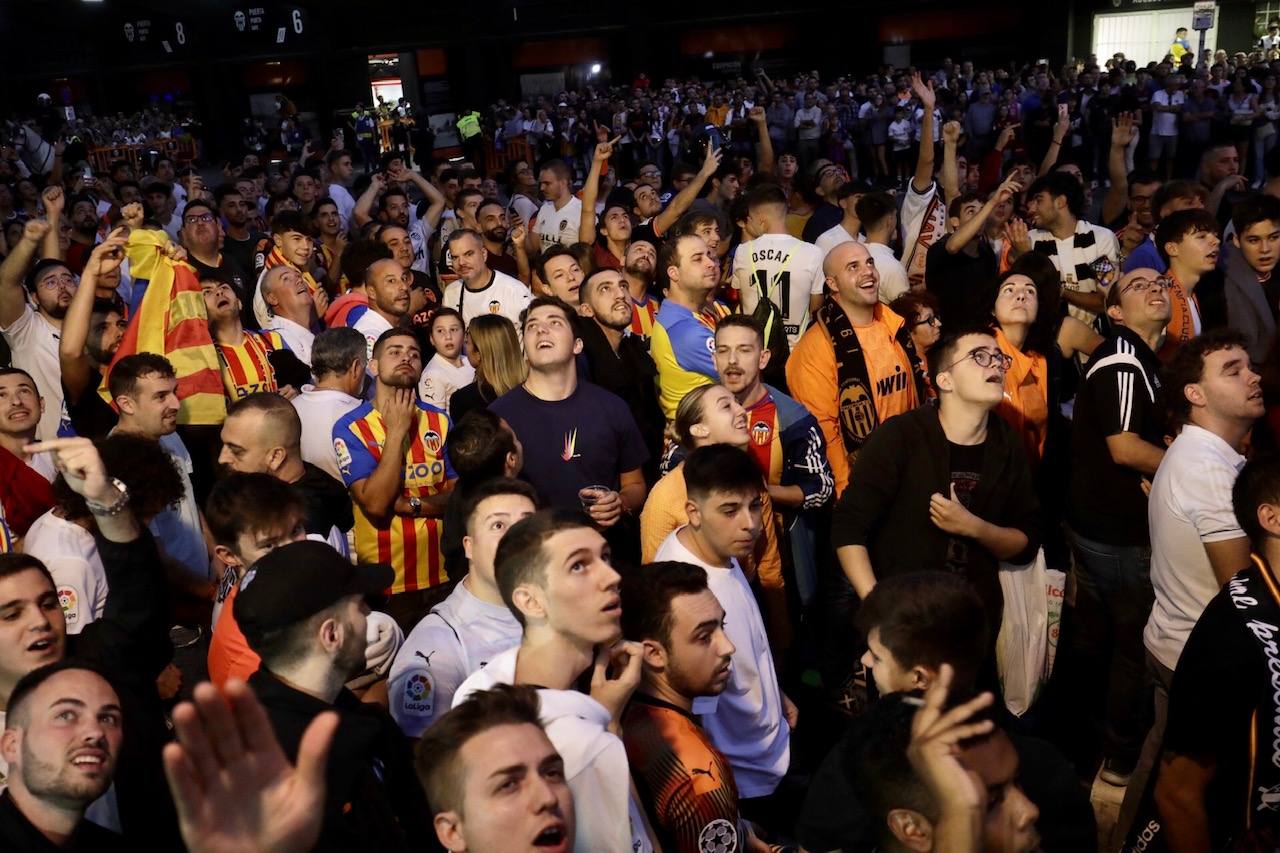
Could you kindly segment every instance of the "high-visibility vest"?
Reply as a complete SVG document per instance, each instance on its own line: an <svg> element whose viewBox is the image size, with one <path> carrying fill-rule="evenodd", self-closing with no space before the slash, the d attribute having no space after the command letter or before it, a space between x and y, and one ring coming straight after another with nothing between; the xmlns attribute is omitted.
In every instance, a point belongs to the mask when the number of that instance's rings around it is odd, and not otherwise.
<svg viewBox="0 0 1280 853"><path fill-rule="evenodd" d="M468 139L480 133L481 132L480 119L480 114L474 111L464 115L457 120L457 126L463 139Z"/></svg>

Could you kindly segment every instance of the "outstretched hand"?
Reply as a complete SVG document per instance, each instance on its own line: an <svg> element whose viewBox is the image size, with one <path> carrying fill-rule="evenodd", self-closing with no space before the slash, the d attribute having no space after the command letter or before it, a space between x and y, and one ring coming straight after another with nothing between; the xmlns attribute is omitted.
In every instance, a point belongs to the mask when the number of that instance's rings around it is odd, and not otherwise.
<svg viewBox="0 0 1280 853"><path fill-rule="evenodd" d="M331 744L340 722L337 713L323 712L310 723L301 739L296 767L287 761L264 710L247 684L233 678L220 690L207 682L196 686L192 701L178 705L172 714L177 741L166 746L163 753L164 768L177 810L181 834L191 853L297 853L311 849L320 833L325 793L325 769Z"/></svg>

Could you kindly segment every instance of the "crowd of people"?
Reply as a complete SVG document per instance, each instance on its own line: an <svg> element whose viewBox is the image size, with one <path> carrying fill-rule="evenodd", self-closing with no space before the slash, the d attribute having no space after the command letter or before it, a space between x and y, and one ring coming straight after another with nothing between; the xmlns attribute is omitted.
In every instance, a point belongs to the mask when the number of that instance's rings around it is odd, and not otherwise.
<svg viewBox="0 0 1280 853"><path fill-rule="evenodd" d="M970 62L851 78L664 83L493 108L495 145L523 135L540 157L491 175L475 159L406 161L403 150L353 156L340 139L276 165L249 151L210 188L196 164L118 162L98 173L62 158L43 174L8 150L0 160L0 327L6 347L0 390L0 847L7 849L376 850L852 850L1017 851L1274 849L1280 780L1275 634L1280 628L1280 349L1277 345L1280 184L1273 156L1276 57L1262 51L1137 65L1125 60L975 71ZM1124 799L1115 827L1100 832L1089 799L1096 784Z"/></svg>

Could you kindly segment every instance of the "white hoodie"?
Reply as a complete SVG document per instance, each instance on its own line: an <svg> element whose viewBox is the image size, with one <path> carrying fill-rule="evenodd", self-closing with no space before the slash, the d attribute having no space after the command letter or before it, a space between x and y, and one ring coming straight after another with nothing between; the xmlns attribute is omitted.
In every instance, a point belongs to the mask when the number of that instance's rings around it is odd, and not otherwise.
<svg viewBox="0 0 1280 853"><path fill-rule="evenodd" d="M607 730L610 714L598 701L577 691L539 688L540 716L548 737L564 761L567 782L573 794L576 818L575 853L645 853L653 849L646 832L641 809L631 796L629 767L622 741ZM498 684L514 684L518 646L493 657L485 667L470 675L456 690L453 703L454 708L475 692L487 690Z"/></svg>

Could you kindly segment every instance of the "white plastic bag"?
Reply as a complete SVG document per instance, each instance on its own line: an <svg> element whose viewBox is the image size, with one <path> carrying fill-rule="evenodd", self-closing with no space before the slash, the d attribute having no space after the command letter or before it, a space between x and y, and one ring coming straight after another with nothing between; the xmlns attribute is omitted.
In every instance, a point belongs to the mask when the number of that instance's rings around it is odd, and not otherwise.
<svg viewBox="0 0 1280 853"><path fill-rule="evenodd" d="M1065 587L1065 573L1047 568L1042 548L1033 560L1027 565L1000 564L999 577L1004 599L1003 616L996 647L998 671L1006 706L1015 716L1021 716L1032 706L1050 676L1056 655Z"/></svg>

